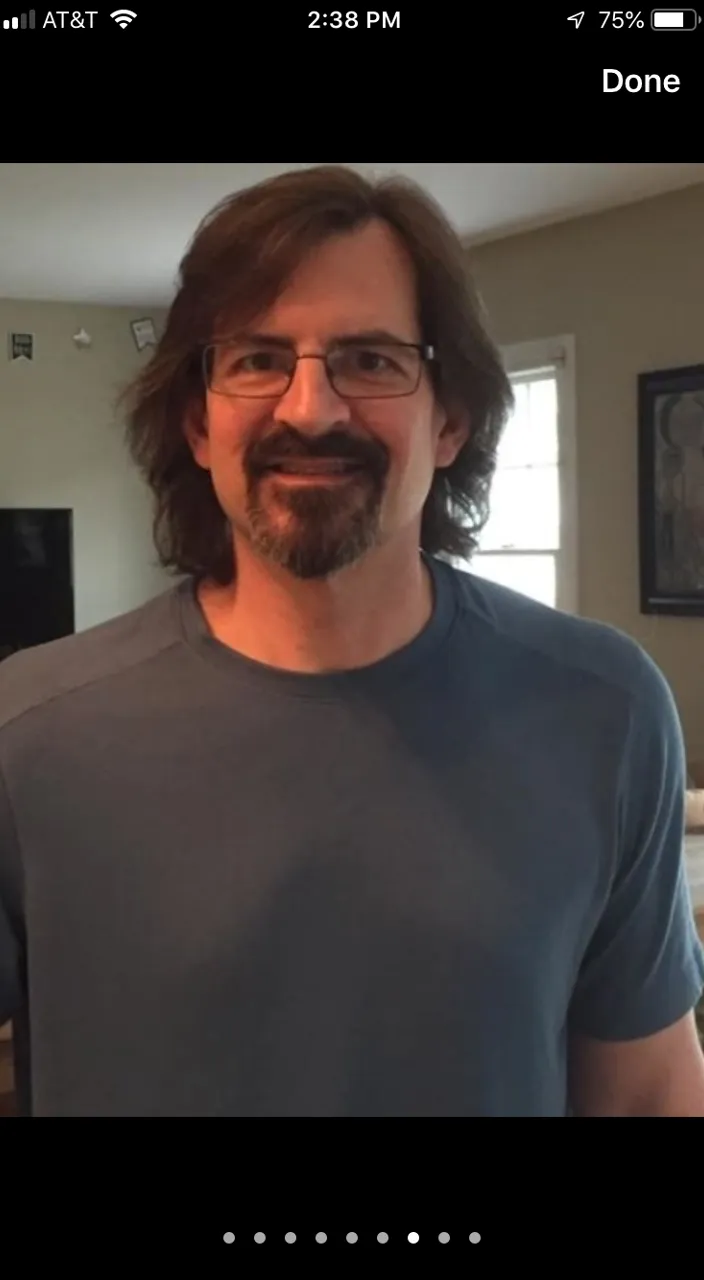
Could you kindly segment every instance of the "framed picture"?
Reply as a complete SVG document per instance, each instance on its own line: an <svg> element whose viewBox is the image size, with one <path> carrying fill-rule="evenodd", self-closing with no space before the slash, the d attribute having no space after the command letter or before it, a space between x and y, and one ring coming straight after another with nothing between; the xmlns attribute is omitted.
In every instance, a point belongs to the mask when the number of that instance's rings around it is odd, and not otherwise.
<svg viewBox="0 0 704 1280"><path fill-rule="evenodd" d="M155 346L157 342L154 323L150 318L143 318L131 322L131 329L137 350L141 351L150 346Z"/></svg>
<svg viewBox="0 0 704 1280"><path fill-rule="evenodd" d="M11 333L9 336L9 355L11 361L21 360L32 361L34 357L34 335L27 333Z"/></svg>
<svg viewBox="0 0 704 1280"><path fill-rule="evenodd" d="M641 374L638 380L639 460L639 530L641 613L679 616L704 616L704 368L704 364Z"/></svg>

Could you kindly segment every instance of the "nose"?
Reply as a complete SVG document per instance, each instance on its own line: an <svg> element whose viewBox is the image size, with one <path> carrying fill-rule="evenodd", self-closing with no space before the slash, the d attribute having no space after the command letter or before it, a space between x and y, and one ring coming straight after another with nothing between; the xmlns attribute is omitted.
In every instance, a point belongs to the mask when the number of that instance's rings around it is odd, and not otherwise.
<svg viewBox="0 0 704 1280"><path fill-rule="evenodd" d="M324 433L336 425L349 421L350 413L348 404L338 396L330 383L324 361L321 357L304 355L299 358L291 385L278 402L274 415L276 421L313 433Z"/></svg>

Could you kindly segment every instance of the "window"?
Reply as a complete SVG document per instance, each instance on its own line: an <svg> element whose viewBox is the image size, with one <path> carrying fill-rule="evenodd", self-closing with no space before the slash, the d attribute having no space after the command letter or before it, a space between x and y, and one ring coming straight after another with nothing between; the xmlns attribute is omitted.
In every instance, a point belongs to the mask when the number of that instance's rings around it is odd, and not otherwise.
<svg viewBox="0 0 704 1280"><path fill-rule="evenodd" d="M525 344L502 351L515 395L515 408L499 445L497 466L490 493L490 517L480 537L479 548L470 561L471 572L507 586L552 607L575 613L578 604L576 463L574 398L574 340L567 336L550 342Z"/></svg>

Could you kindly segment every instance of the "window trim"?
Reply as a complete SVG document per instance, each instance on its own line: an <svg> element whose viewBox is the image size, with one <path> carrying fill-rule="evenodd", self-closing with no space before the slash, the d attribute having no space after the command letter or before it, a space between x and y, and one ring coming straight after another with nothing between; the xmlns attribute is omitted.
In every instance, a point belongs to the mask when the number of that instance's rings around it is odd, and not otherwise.
<svg viewBox="0 0 704 1280"><path fill-rule="evenodd" d="M579 581L578 540L579 523L576 403L575 340L573 335L562 335L554 338L510 345L500 348L507 373L511 376L534 373L539 370L554 372L557 383L558 417L558 463L560 510L560 548L554 553L556 574L556 609L577 614L580 600ZM495 551L484 553L492 555L546 554L543 548Z"/></svg>

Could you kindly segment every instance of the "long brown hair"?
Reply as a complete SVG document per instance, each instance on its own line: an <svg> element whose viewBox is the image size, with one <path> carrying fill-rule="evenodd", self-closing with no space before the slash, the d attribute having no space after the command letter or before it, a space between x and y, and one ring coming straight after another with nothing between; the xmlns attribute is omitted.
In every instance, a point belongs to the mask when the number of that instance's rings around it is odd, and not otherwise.
<svg viewBox="0 0 704 1280"><path fill-rule="evenodd" d="M384 219L404 244L415 269L421 334L437 351L437 363L430 366L436 392L443 406L469 412L470 438L449 468L437 470L422 513L421 546L427 553L470 558L489 515L489 491L496 464L496 448L512 403L511 387L494 344L486 332L461 241L437 204L411 181L395 177L374 182L345 167L327 165L287 173L226 198L201 223L180 265L178 290L153 357L119 399L126 412L126 440L130 453L154 495L154 539L162 567L227 584L235 572L230 528L207 471L196 464L183 429L189 413L202 413L204 402L202 351L217 337L219 326L235 318L246 325L269 309L304 256L333 234L355 230L373 219Z"/></svg>

